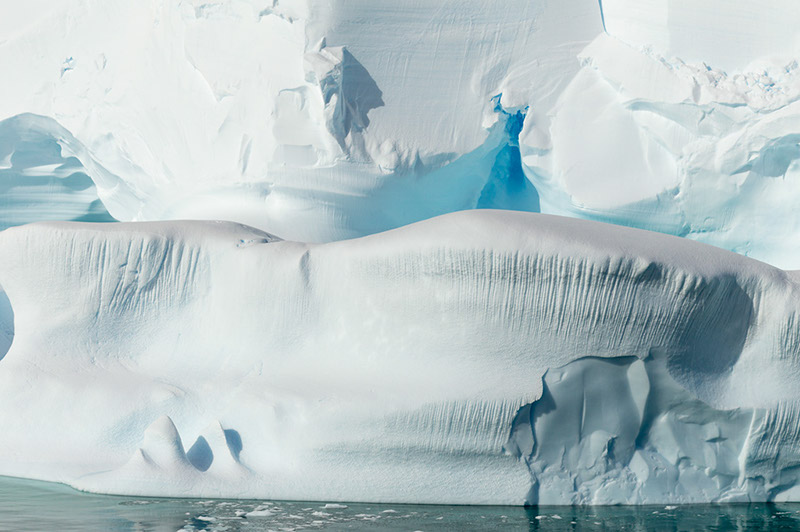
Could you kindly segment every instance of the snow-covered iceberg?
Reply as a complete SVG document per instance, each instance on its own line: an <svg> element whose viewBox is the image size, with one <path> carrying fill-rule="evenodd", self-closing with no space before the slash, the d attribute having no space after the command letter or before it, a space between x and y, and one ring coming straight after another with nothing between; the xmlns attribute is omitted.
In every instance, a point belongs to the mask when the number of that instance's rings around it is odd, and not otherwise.
<svg viewBox="0 0 800 532"><path fill-rule="evenodd" d="M679 59L666 57L651 49L638 49L603 33L579 54L584 65L560 96L546 120L526 122L520 141L523 169L541 197L541 211L630 225L691 238L755 257L783 267L797 267L800 261L797 249L800 223L795 207L800 181L800 71L796 58L778 65L766 63L743 72L727 72L702 63L687 63Z"/></svg>
<svg viewBox="0 0 800 532"><path fill-rule="evenodd" d="M795 275L739 255L684 239L604 224L543 215L481 210L453 214L361 239L317 245L283 241L258 230L232 223L188 222L121 224L37 223L0 232L0 279L13 307L16 337L0 365L0 473L59 481L93 491L148 494L445 503L626 503L797 499L798 442L797 329L800 289Z"/></svg>
<svg viewBox="0 0 800 532"><path fill-rule="evenodd" d="M800 266L800 46L798 1L566 0L399 1L349 0L106 0L5 2L0 24L0 243L0 473L54 480L90 490L158 495L206 495L452 503L616 503L799 500L798 273ZM686 237L680 239L596 222L600 221ZM534 211L568 218L474 209ZM72 224L53 221L144 223Z"/></svg>
<svg viewBox="0 0 800 532"><path fill-rule="evenodd" d="M12 8L0 26L0 65L14 76L0 86L0 121L28 113L53 121L68 134L52 137L84 166L108 212L118 220L230 219L291 239L320 242L363 236L452 211L481 207L536 211L606 221L690 237L784 267L800 268L796 204L800 143L800 45L794 23L800 16L795 0L686 2L674 0L553 0L394 2L388 4L359 0L110 1L71 0L62 2L27 2Z"/></svg>

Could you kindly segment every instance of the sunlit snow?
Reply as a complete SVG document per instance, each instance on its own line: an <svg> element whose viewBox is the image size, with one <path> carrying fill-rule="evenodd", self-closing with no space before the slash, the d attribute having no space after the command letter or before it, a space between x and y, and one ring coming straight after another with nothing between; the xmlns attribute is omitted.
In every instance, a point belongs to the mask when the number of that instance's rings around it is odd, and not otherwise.
<svg viewBox="0 0 800 532"><path fill-rule="evenodd" d="M87 491L148 495L269 498L338 501L487 504L589 504L799 500L800 424L800 237L800 5L794 0L616 0L398 1L350 0L0 1L0 328L0 474L64 482Z"/></svg>

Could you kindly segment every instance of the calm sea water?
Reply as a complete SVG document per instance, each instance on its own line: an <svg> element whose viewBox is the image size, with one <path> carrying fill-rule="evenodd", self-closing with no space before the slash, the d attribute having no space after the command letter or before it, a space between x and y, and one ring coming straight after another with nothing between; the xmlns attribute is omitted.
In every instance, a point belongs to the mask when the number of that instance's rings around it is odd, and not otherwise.
<svg viewBox="0 0 800 532"><path fill-rule="evenodd" d="M645 531L724 530L800 530L800 504L700 505L672 507L656 506L634 507L542 507L534 508L500 507L427 506L380 504L327 504L323 502L272 502L241 500L165 499L107 496L80 493L61 485L0 477L0 530L5 531L180 531L294 531L307 530L402 531L535 530L550 531L589 530L606 531L629 530Z"/></svg>

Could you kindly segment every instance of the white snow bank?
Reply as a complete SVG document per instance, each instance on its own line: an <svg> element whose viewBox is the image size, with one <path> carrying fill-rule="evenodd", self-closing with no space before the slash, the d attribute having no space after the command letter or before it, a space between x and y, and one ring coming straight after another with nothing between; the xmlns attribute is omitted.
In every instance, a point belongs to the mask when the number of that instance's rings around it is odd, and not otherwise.
<svg viewBox="0 0 800 532"><path fill-rule="evenodd" d="M66 482L83 489L113 493L441 503L606 502L665 502L796 499L794 472L800 458L795 420L800 393L796 387L798 286L785 272L748 258L686 240L614 226L551 216L470 210L361 239L320 245L281 241L252 228L228 223L190 222L123 224L39 223L0 232L0 280L14 310L15 338L0 366L0 416L5 432L0 444L0 473Z"/></svg>

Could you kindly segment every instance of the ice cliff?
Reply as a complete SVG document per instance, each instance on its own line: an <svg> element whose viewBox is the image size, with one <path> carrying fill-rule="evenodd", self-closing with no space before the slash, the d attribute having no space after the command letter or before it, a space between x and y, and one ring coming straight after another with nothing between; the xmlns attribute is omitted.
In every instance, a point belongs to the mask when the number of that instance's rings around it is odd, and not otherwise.
<svg viewBox="0 0 800 532"><path fill-rule="evenodd" d="M793 0L687 2L682 0L395 1L352 0L0 1L0 213L0 473L55 480L89 490L157 495L197 495L457 503L611 503L796 500L800 454L798 378L800 231L800 35L800 4Z"/></svg>
<svg viewBox="0 0 800 532"><path fill-rule="evenodd" d="M798 463L797 319L800 287L792 275L755 260L683 239L603 224L542 215L486 210L452 214L371 237L319 245L282 241L257 230L229 223L183 222L136 224L36 223L0 232L0 276L14 312L15 339L0 365L0 414L5 430L0 445L0 472L53 480L96 491L147 494L456 503L621 503L771 500L794 497Z"/></svg>

